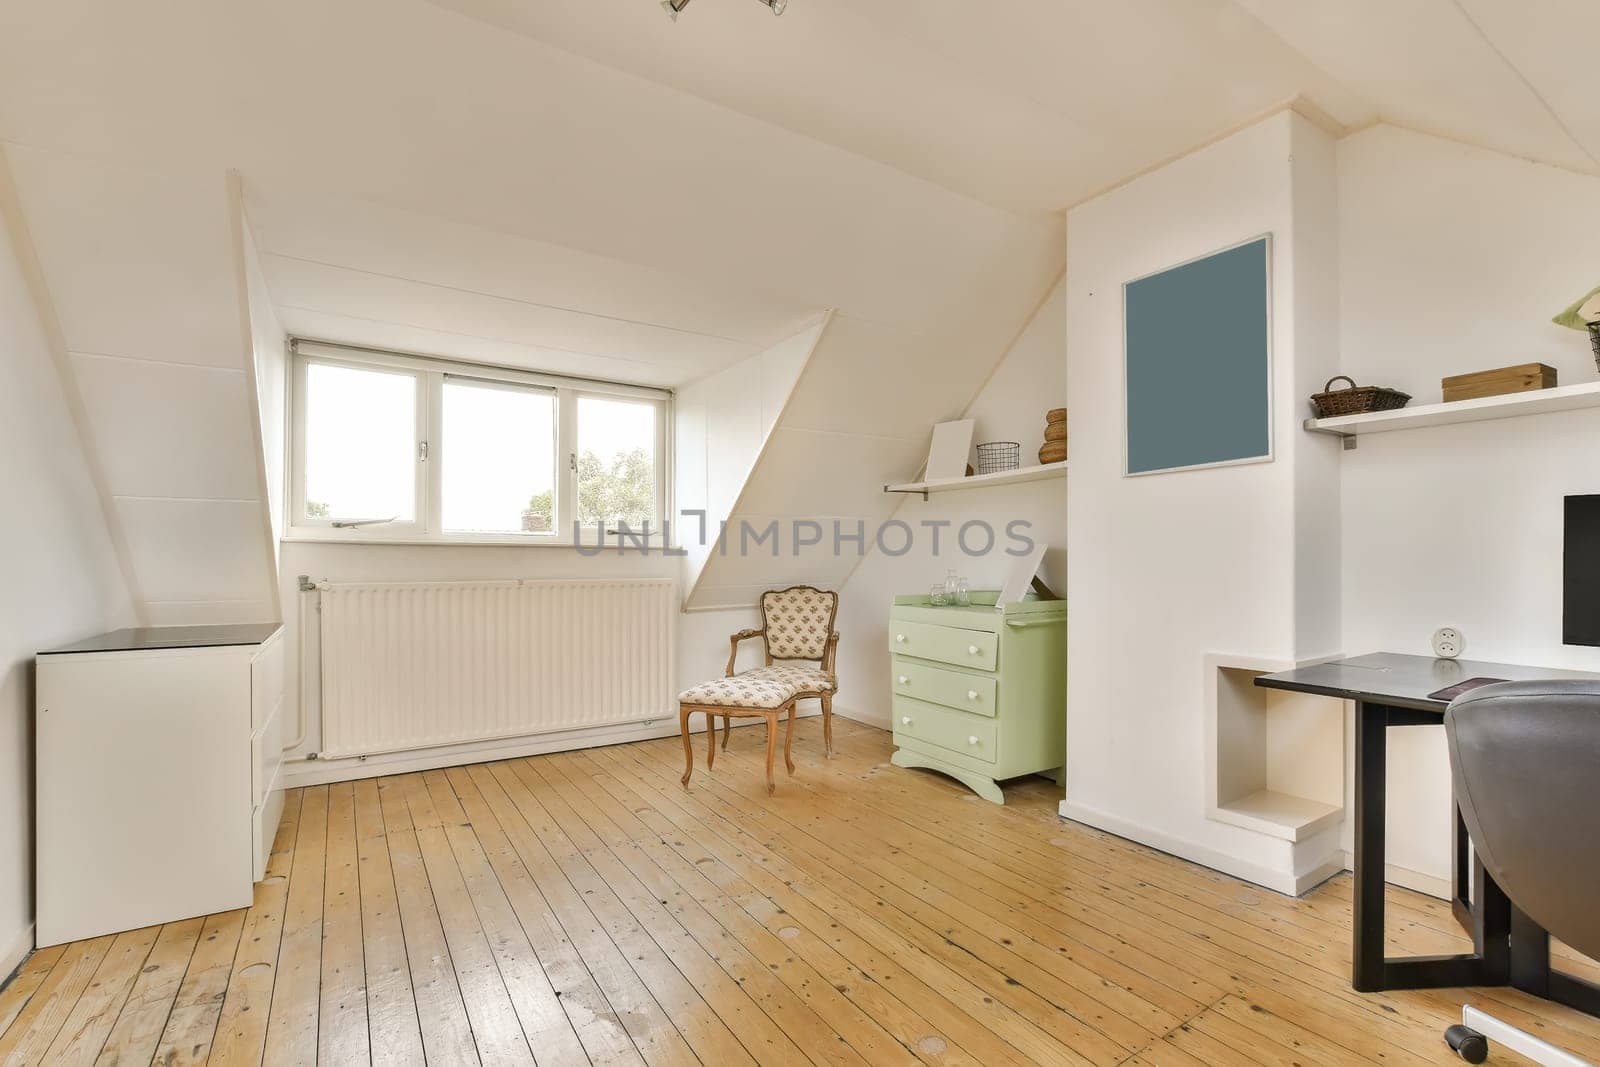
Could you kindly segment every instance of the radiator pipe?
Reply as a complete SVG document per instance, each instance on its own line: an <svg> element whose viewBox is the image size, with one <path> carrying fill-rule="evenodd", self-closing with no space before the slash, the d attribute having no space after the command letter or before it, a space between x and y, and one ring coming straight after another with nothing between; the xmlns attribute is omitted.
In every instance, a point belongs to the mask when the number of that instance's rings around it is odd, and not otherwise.
<svg viewBox="0 0 1600 1067"><path fill-rule="evenodd" d="M299 747L304 743L307 732L306 699L306 654L307 642L306 607L308 595L317 591L318 585L307 575L299 575L298 619L297 704L297 735L284 745L282 751L287 752Z"/></svg>

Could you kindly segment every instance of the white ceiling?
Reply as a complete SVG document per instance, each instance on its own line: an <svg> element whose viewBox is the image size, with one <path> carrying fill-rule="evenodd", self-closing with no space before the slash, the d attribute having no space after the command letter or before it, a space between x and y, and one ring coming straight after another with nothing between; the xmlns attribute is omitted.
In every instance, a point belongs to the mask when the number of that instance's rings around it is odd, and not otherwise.
<svg viewBox="0 0 1600 1067"><path fill-rule="evenodd" d="M972 286L1006 256L1036 261L1024 274L1042 288L1057 266L1039 248L1060 239L1059 209L1293 98L1304 98L1346 127L1386 120L1585 172L1600 172L1600 77L1585 50L1600 28L1600 6L1585 0L1120 0L793 0L781 19L751 0L698 0L673 24L653 0L290 0L266 5L177 0L155 7L104 0L0 1L0 140L167 174L243 172L270 286L286 327L297 333L661 384L696 379L788 335L827 306L916 331L941 330Z"/></svg>
<svg viewBox="0 0 1600 1067"><path fill-rule="evenodd" d="M677 275L487 229L348 199L303 197L274 199L252 189L247 198L250 221L280 323L292 335L464 358L502 365L667 386L705 376L776 343L815 316L815 309L765 293L708 287Z"/></svg>

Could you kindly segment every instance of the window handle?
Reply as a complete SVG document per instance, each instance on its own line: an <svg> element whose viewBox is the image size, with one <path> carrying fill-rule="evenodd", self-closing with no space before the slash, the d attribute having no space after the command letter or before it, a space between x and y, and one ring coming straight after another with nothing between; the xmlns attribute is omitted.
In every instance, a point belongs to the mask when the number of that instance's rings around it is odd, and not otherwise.
<svg viewBox="0 0 1600 1067"><path fill-rule="evenodd" d="M422 461L428 461L430 454L430 446L428 441L423 440L418 442L418 458Z"/></svg>
<svg viewBox="0 0 1600 1067"><path fill-rule="evenodd" d="M378 525L390 523L396 521L397 516L392 516L388 518L359 519L355 520L336 520L331 523L332 527L338 529L353 529L371 525Z"/></svg>

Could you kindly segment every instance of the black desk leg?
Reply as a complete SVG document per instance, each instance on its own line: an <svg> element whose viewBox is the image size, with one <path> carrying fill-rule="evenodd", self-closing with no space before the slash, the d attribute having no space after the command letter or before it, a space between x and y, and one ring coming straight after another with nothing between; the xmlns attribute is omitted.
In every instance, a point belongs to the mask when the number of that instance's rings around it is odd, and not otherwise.
<svg viewBox="0 0 1600 1067"><path fill-rule="evenodd" d="M1453 825L1452 833L1453 883L1452 912L1458 923L1470 931L1473 923L1473 906L1469 891L1473 876L1473 865L1469 856L1469 837L1460 808L1452 793Z"/></svg>
<svg viewBox="0 0 1600 1067"><path fill-rule="evenodd" d="M1487 872L1480 858L1474 857L1470 874L1473 898L1477 905L1469 911L1467 924L1473 940L1475 953L1482 961L1481 984L1503 985L1510 983L1513 922L1513 909L1508 897Z"/></svg>
<svg viewBox="0 0 1600 1067"><path fill-rule="evenodd" d="M1513 922L1509 900L1478 863L1473 866L1477 903L1467 914L1476 951L1462 954L1385 958L1385 806L1387 730L1392 726L1438 725L1437 714L1357 701L1356 712L1354 866L1352 985L1357 991L1370 992L1391 989L1419 989L1503 983L1515 962L1516 948L1508 934Z"/></svg>
<svg viewBox="0 0 1600 1067"><path fill-rule="evenodd" d="M1358 991L1372 992L1384 989L1384 922L1387 707L1356 702L1355 747L1355 795L1352 986Z"/></svg>
<svg viewBox="0 0 1600 1067"><path fill-rule="evenodd" d="M1510 984L1516 988L1538 997L1550 997L1549 934L1518 908L1513 907L1511 912L1510 931L1510 949L1511 955Z"/></svg>

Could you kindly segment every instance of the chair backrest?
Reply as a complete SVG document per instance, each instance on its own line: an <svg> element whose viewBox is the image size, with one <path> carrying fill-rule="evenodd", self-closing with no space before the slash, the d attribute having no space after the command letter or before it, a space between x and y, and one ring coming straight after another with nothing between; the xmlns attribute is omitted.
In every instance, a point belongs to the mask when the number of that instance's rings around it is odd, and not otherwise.
<svg viewBox="0 0 1600 1067"><path fill-rule="evenodd" d="M1600 682L1584 680L1500 683L1473 690L1451 703L1445 722L1455 792L1476 851L1488 871L1517 907L1557 938L1589 957L1600 957L1600 907L1596 907L1596 887L1600 882Z"/></svg>
<svg viewBox="0 0 1600 1067"><path fill-rule="evenodd" d="M766 592L761 596L760 607L769 659L797 659L820 660L824 657L829 637L832 633L838 605L838 593L805 586L795 586L786 589Z"/></svg>

